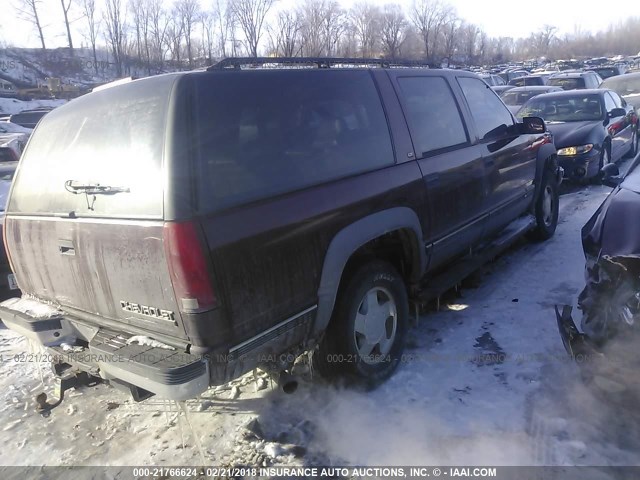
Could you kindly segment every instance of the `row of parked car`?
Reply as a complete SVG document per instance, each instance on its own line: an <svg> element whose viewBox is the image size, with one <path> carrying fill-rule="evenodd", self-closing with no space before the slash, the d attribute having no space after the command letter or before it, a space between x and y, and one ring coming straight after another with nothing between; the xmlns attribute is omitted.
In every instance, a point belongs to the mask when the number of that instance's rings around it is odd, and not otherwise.
<svg viewBox="0 0 640 480"><path fill-rule="evenodd" d="M534 115L544 118L548 128L554 135L554 141L557 148L559 161L567 178L578 181L586 181L599 178L602 168L609 163L615 163L625 156L634 156L638 149L638 110L640 106L640 72L613 76L603 81L592 70L560 73L545 79L546 85L517 86L509 85L492 87L501 97L510 110L519 118ZM540 80L540 76L522 76L515 80L524 80L530 77Z"/></svg>
<svg viewBox="0 0 640 480"><path fill-rule="evenodd" d="M522 68L510 68L503 71L496 71L496 70L476 72L491 86L502 86L506 85L517 86L525 86L546 85L553 78L560 78L567 73L583 73L593 78L594 73L597 81L601 81L611 77L625 74L633 71L626 64L620 63L611 63L594 65L584 64L580 64L577 62L569 68L566 65L562 68L554 67L540 68L529 70ZM551 84L559 84L555 79ZM594 80L590 79L587 81L591 82ZM582 88L591 88L588 86Z"/></svg>

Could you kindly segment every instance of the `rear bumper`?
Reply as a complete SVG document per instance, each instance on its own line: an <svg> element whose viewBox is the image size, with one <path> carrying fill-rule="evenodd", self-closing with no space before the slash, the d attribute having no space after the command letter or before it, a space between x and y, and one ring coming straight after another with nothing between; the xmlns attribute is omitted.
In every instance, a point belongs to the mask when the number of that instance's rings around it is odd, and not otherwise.
<svg viewBox="0 0 640 480"><path fill-rule="evenodd" d="M11 299L0 304L0 317L7 327L37 343L52 349L56 361L77 365L87 365L99 369L99 375L108 380L115 380L141 388L161 397L173 400L185 400L197 396L209 387L210 378L209 363L205 358L167 348L151 345L143 345L128 342L133 336L129 334L96 327L81 326L77 324L63 312L34 300L22 299ZM63 343L71 345L82 345L82 351L61 353L59 348ZM77 339L86 339L80 343Z"/></svg>

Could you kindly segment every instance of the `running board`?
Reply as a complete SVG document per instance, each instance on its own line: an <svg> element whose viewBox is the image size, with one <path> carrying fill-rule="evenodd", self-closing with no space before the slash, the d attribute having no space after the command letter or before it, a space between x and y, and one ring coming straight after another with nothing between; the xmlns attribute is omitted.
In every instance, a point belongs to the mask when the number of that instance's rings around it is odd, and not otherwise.
<svg viewBox="0 0 640 480"><path fill-rule="evenodd" d="M515 220L506 227L497 238L472 254L464 257L448 267L443 273L427 279L425 283L421 284L418 293L411 299L415 302L426 303L439 297L444 293L457 285L464 279L511 246L528 231L532 229L536 221L532 215L526 215Z"/></svg>

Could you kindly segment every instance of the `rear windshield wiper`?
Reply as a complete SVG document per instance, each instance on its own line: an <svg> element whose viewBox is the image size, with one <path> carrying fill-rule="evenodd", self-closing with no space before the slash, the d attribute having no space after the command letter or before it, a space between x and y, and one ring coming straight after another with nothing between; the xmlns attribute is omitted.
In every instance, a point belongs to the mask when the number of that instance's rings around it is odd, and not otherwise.
<svg viewBox="0 0 640 480"><path fill-rule="evenodd" d="M67 180L64 185L66 190L71 193L76 194L84 193L88 195L104 194L106 195L118 193L129 193L131 188L125 187L119 187L107 185L102 185L98 183L92 184L85 184L72 180Z"/></svg>

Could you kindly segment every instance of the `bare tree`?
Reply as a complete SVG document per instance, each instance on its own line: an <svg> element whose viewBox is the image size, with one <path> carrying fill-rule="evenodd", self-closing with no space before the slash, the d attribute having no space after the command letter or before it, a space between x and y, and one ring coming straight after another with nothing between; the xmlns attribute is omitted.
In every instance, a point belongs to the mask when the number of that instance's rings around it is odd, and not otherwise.
<svg viewBox="0 0 640 480"><path fill-rule="evenodd" d="M174 4L175 12L180 23L180 29L185 39L189 68L193 68L193 60L192 37L194 28L200 16L200 7L199 0L176 0Z"/></svg>
<svg viewBox="0 0 640 480"><path fill-rule="evenodd" d="M63 12L64 20L67 33L68 43L72 56L74 51L70 27L69 15L69 11L72 5L72 0L60 0L61 5Z"/></svg>
<svg viewBox="0 0 640 480"><path fill-rule="evenodd" d="M123 67L125 58L126 44L126 14L122 0L106 0L106 10L103 17L106 25L106 39L110 49L115 64L117 77L123 77Z"/></svg>
<svg viewBox="0 0 640 480"><path fill-rule="evenodd" d="M129 9L132 15L132 24L135 35L136 56L141 61L143 57L142 48L143 41L142 38L142 32L144 19L144 11L145 9L144 0L129 0Z"/></svg>
<svg viewBox="0 0 640 480"><path fill-rule="evenodd" d="M135 33L135 53L139 61L144 64L147 70L147 74L151 75L151 61L153 44L152 33L153 24L152 23L152 11L156 3L152 0L129 0L129 8L132 15L133 29Z"/></svg>
<svg viewBox="0 0 640 480"><path fill-rule="evenodd" d="M96 9L95 0L81 0L81 6L83 14L87 22L87 32L86 36L88 39L91 46L95 74L98 75L98 67L97 52L96 48L99 31L100 22L96 17Z"/></svg>
<svg viewBox="0 0 640 480"><path fill-rule="evenodd" d="M324 47L327 56L332 56L334 55L341 37L347 28L346 12L342 9L337 1L333 0L329 0L324 8L322 18Z"/></svg>
<svg viewBox="0 0 640 480"><path fill-rule="evenodd" d="M466 58L466 63L473 64L476 60L476 45L480 30L475 24L465 24L460 27L460 42L462 50Z"/></svg>
<svg viewBox="0 0 640 480"><path fill-rule="evenodd" d="M228 53L227 48L227 43L231 37L235 37L234 33L235 29L233 14L233 12L228 0L215 0L213 6L213 13L216 26L218 43L218 52L222 57L226 57Z"/></svg>
<svg viewBox="0 0 640 480"><path fill-rule="evenodd" d="M45 39L44 40L43 28L38 11L41 4L41 0L16 0L15 8L18 13L19 17L28 22L37 29L43 50L46 50Z"/></svg>
<svg viewBox="0 0 640 480"><path fill-rule="evenodd" d="M276 0L232 0L231 5L235 20L239 23L240 28L244 34L246 47L250 56L258 57L258 47L266 17Z"/></svg>
<svg viewBox="0 0 640 480"><path fill-rule="evenodd" d="M171 16L169 19L166 31L165 40L171 55L171 59L180 65L181 61L181 54L183 31L181 22L175 20L175 16Z"/></svg>
<svg viewBox="0 0 640 480"><path fill-rule="evenodd" d="M339 38L337 47L336 48L337 56L342 57L356 57L360 52L360 41L357 32L352 23L348 21L344 23L344 27Z"/></svg>
<svg viewBox="0 0 640 480"><path fill-rule="evenodd" d="M432 60L437 54L438 39L442 26L453 10L449 4L443 3L439 0L415 0L412 6L410 17L422 39L425 55L428 60Z"/></svg>
<svg viewBox="0 0 640 480"><path fill-rule="evenodd" d="M202 27L203 51L208 63L211 63L213 58L213 47L215 39L215 16L213 12L207 11L202 11L199 17L199 21Z"/></svg>
<svg viewBox="0 0 640 480"><path fill-rule="evenodd" d="M381 16L381 29L380 31L383 55L388 58L395 59L401 56L401 48L405 39L407 23L402 7L398 4L385 4Z"/></svg>
<svg viewBox="0 0 640 480"><path fill-rule="evenodd" d="M374 56L377 52L377 41L380 35L380 11L378 7L365 1L357 3L351 8L349 16L358 39L360 50L363 58Z"/></svg>
<svg viewBox="0 0 640 480"><path fill-rule="evenodd" d="M536 54L539 55L546 55L549 51L551 45L557 31L557 27L548 24L543 26L543 28L533 36L535 42Z"/></svg>
<svg viewBox="0 0 640 480"><path fill-rule="evenodd" d="M307 56L335 56L339 44L347 26L346 12L342 9L336 0L304 0L298 10L298 16L300 20L301 28L301 37L303 54Z"/></svg>
<svg viewBox="0 0 640 480"><path fill-rule="evenodd" d="M301 27L301 23L296 11L283 10L279 12L276 21L275 26L267 26L271 44L270 48L272 52L279 56L290 57L296 56L300 54L302 48L300 35Z"/></svg>
<svg viewBox="0 0 640 480"><path fill-rule="evenodd" d="M149 0L148 7L148 13L150 29L151 56L153 61L157 63L157 67L161 70L165 57L165 47L170 20L163 6L163 0Z"/></svg>
<svg viewBox="0 0 640 480"><path fill-rule="evenodd" d="M442 26L443 52L444 59L447 59L447 66L450 66L456 51L459 31L459 20L453 11L450 11Z"/></svg>
<svg viewBox="0 0 640 480"><path fill-rule="evenodd" d="M302 46L304 55L316 57L329 53L323 51L325 47L324 36L324 28L323 21L325 13L325 9L328 3L327 0L304 0L298 10L298 15L300 23L303 46Z"/></svg>
<svg viewBox="0 0 640 480"><path fill-rule="evenodd" d="M479 32L478 49L478 53L480 62L483 63L486 61L487 57L488 36L484 31L480 30Z"/></svg>

